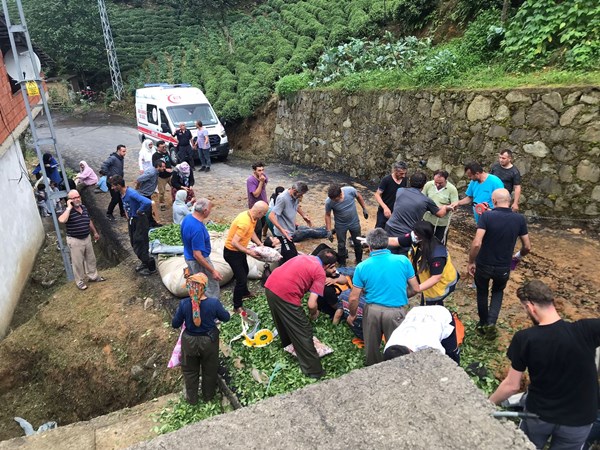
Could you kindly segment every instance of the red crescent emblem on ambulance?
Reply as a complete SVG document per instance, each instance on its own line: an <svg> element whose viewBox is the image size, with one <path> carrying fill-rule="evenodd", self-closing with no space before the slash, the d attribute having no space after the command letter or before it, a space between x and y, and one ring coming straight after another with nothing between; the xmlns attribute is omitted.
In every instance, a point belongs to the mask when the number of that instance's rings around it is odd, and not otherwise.
<svg viewBox="0 0 600 450"><path fill-rule="evenodd" d="M167 99L170 103L180 103L181 101L181 96L177 94L172 94L168 96Z"/></svg>

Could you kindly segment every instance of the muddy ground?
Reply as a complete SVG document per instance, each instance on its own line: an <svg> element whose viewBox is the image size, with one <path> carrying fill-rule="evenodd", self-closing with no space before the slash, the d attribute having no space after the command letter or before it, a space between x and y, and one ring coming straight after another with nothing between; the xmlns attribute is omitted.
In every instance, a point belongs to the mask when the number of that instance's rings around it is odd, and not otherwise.
<svg viewBox="0 0 600 450"><path fill-rule="evenodd" d="M60 286L60 255L52 259L54 243L50 240L34 272L31 285L38 293L27 303L23 302L13 321L13 331L0 345L0 439L17 436L22 433L12 418L16 414L31 420L36 427L44 420L56 420L63 424L85 419L149 399L155 395L176 390L178 372L169 372L164 368L174 341L174 333L167 328L170 313L177 301L171 298L162 286L158 274L148 278L138 277L133 270L135 260L128 244L125 220L108 222L103 215L110 195L87 192L85 199L89 207L95 205L94 217L101 230L106 255L122 262L114 266L107 258L102 273L109 280L80 293L72 283ZM530 233L533 249L513 274L507 288L501 316L498 341L489 343L503 351L516 330L530 325L515 295L517 286L526 279L541 278L555 290L559 309L566 318L573 320L586 317L598 317L600 309L600 275L595 269L600 253L597 235L574 224L530 224ZM126 178L131 183L137 175L138 134L128 119L95 114L80 118L57 117L57 133L69 165L76 168L78 160L85 159L96 171L118 142L127 145ZM310 189L301 204L316 226L324 225L324 203L327 186L333 182L353 185L363 194L371 214L367 221L361 218L363 233L374 227L376 206L372 193L376 186L338 174L266 160L269 195L277 185L288 187L296 180L307 180ZM211 173L196 173L196 197L205 196L215 203L211 219L217 222L228 223L246 207L245 179L249 176L252 155L236 150L226 163L213 163ZM466 210L457 213L452 220L449 245L453 260L464 276L452 300L465 320L477 318L475 292L465 274L467 253L475 228L470 213ZM499 377L508 369L507 360L503 358L493 369ZM321 242L312 240L299 245L301 250L310 251ZM159 212L160 222L170 223L170 212ZM144 300L153 297L154 305L144 310ZM51 286L41 284L53 279L59 280ZM131 370L138 365L142 371ZM246 131L252 133L251 123Z"/></svg>

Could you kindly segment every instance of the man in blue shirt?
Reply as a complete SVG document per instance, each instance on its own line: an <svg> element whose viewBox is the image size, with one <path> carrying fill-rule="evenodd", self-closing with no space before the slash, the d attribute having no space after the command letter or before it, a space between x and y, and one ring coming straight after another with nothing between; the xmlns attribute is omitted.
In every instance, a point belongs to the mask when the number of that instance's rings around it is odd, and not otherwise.
<svg viewBox="0 0 600 450"><path fill-rule="evenodd" d="M365 306L363 314L363 331L367 366L381 362L383 358L380 348L382 333L387 341L395 329L400 325L406 314L405 307L408 303L407 290L408 284L415 292L419 292L419 286L412 265L406 256L392 254L388 248L388 234L382 228L376 228L367 234L366 240L370 251L370 258L359 264L356 268L353 279L353 288L349 298L350 312L347 322L352 327L353 322L356 318L360 295L364 290L365 298Z"/></svg>
<svg viewBox="0 0 600 450"><path fill-rule="evenodd" d="M489 209L493 209L492 194L494 190L504 188L503 182L496 176L485 172L481 165L476 162L472 162L465 165L465 174L471 180L468 186L465 197L457 202L452 203L451 207L456 208L457 206L466 205L473 203L473 209L475 222L478 223L480 217L483 211Z"/></svg>
<svg viewBox="0 0 600 450"><path fill-rule="evenodd" d="M222 275L215 269L210 259L211 247L210 237L204 222L208 217L212 208L212 204L207 198L199 198L194 205L194 210L192 214L186 216L181 223L181 232L184 249L184 257L191 273L194 274L201 272L207 275L208 279L208 283L205 290L206 296L219 299L220 291L219 281L223 279Z"/></svg>
<svg viewBox="0 0 600 450"><path fill-rule="evenodd" d="M147 276L156 272L156 264L149 252L149 239L148 235L149 227L149 215L151 214L152 202L148 199L139 194L136 190L126 186L122 176L116 175L109 179L111 190L118 193L122 200L128 222L128 226L130 241L135 254L142 263L135 268L140 275Z"/></svg>

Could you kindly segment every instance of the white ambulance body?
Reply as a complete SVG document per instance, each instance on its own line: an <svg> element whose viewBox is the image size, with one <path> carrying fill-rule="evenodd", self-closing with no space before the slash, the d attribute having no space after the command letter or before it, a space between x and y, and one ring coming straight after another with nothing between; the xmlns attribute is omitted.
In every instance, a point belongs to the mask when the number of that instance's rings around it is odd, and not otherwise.
<svg viewBox="0 0 600 450"><path fill-rule="evenodd" d="M209 139L211 146L211 156L223 160L227 159L230 150L227 136L224 128L205 95L200 89L184 84L174 85L159 83L161 84L146 84L144 88L136 89L136 119L140 140L149 139L155 142L162 140L173 145L178 142L172 135L183 121L194 137L196 136L196 121L200 120L209 133Z"/></svg>

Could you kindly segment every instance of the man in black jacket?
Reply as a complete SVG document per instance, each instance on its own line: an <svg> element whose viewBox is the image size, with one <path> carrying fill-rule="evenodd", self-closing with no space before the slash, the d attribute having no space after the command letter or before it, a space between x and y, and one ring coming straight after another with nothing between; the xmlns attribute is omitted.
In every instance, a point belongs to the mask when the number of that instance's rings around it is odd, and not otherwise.
<svg viewBox="0 0 600 450"><path fill-rule="evenodd" d="M101 169L105 174L108 180L113 176L117 175L124 178L124 160L127 150L126 145L119 144L117 147L116 152L112 153L104 162L101 167ZM121 217L125 217L125 212L120 194L111 189L110 190L111 200L108 206L106 215L109 220L114 221L115 219L113 215L114 208L118 203Z"/></svg>

